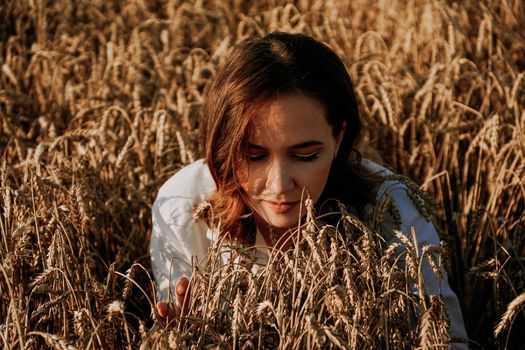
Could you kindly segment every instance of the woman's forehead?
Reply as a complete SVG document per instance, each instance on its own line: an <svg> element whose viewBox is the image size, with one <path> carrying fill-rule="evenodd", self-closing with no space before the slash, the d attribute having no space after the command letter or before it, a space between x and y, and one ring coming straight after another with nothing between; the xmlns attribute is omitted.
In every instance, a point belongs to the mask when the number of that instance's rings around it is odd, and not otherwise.
<svg viewBox="0 0 525 350"><path fill-rule="evenodd" d="M251 121L249 136L249 143L259 145L271 145L275 143L299 144L311 140L317 140L321 141L332 136L332 129L326 118L326 113L322 104L316 99L300 94L288 94L267 101L259 105L256 110Z"/></svg>

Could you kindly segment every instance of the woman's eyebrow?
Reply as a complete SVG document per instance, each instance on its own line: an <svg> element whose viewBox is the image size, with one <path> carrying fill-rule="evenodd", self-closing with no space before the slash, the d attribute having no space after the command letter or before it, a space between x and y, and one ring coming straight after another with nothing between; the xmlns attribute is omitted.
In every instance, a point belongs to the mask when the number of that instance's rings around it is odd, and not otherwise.
<svg viewBox="0 0 525 350"><path fill-rule="evenodd" d="M310 147L315 146L320 146L324 145L324 143L320 141L314 140L310 140L312 141L308 141L292 145L287 148L292 149L301 149ZM250 143L249 146L251 149L258 150L265 150L268 148L259 145Z"/></svg>
<svg viewBox="0 0 525 350"><path fill-rule="evenodd" d="M324 145L324 143L320 141L312 140L313 141L309 141L293 145L288 148L293 149L301 149L310 147L315 146L320 146Z"/></svg>
<svg viewBox="0 0 525 350"><path fill-rule="evenodd" d="M266 148L262 146L250 143L249 144L249 148L257 150L266 150Z"/></svg>

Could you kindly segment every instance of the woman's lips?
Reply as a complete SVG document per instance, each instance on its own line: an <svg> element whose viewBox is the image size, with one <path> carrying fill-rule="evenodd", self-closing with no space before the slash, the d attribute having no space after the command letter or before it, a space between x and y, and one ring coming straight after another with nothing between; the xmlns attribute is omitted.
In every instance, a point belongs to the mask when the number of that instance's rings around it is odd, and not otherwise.
<svg viewBox="0 0 525 350"><path fill-rule="evenodd" d="M295 207L300 201L288 202L281 202L265 201L265 202L270 209L276 213L280 213L281 214L286 213L294 209Z"/></svg>

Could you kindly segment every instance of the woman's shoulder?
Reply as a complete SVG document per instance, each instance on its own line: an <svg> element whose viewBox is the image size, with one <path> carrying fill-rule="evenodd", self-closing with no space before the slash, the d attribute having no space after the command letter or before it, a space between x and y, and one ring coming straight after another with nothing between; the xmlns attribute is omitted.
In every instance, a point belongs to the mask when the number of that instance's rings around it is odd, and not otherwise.
<svg viewBox="0 0 525 350"><path fill-rule="evenodd" d="M173 216L174 213L184 214L191 214L195 205L208 199L216 190L216 186L208 167L202 158L184 167L178 171L165 182L160 188L153 206L153 211L158 213L163 216Z"/></svg>
<svg viewBox="0 0 525 350"><path fill-rule="evenodd" d="M383 179L378 185L376 195L376 200L381 200L387 195L393 200L398 210L401 217L401 221L409 227L419 220L428 221L432 210L430 207L432 205L430 197L417 186L413 181L406 177L395 173L386 167L376 162L364 158L361 163L371 172L381 176Z"/></svg>
<svg viewBox="0 0 525 350"><path fill-rule="evenodd" d="M205 200L216 190L216 186L209 169L203 159L200 159L182 168L173 175L160 187L157 198L177 198L195 201L201 201Z"/></svg>
<svg viewBox="0 0 525 350"><path fill-rule="evenodd" d="M382 175L384 176L392 174L392 171L377 162L367 158L362 157L364 158L361 158L361 165L363 166L369 171L375 174Z"/></svg>
<svg viewBox="0 0 525 350"><path fill-rule="evenodd" d="M361 163L368 171L383 178L378 185L376 198L381 198L386 194L390 194L394 192L398 192L407 189L407 184L410 180L403 176L395 173L389 169L385 166L378 163L370 159L362 158Z"/></svg>

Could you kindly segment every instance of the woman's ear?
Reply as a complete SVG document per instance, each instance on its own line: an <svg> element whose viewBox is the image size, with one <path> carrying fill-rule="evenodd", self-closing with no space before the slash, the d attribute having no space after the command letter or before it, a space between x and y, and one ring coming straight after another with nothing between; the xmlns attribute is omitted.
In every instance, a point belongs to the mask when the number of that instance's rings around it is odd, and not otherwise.
<svg viewBox="0 0 525 350"><path fill-rule="evenodd" d="M334 154L334 157L337 156L338 151L341 143L343 139L346 129L347 123L348 122L344 121L340 131L338 133L335 138L336 142L336 146Z"/></svg>

